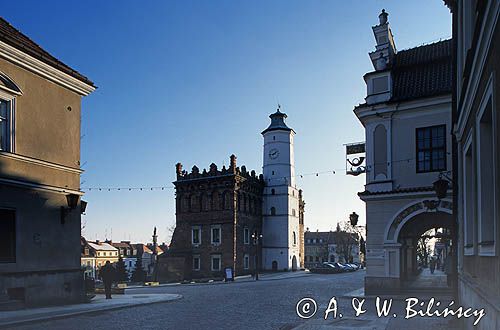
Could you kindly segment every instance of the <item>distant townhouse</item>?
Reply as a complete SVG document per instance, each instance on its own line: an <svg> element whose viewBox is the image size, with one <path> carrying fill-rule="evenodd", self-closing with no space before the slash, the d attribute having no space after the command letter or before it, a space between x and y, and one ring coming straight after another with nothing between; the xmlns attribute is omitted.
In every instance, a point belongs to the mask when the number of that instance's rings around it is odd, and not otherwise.
<svg viewBox="0 0 500 330"><path fill-rule="evenodd" d="M84 278L96 278L96 259L95 250L89 245L84 237L81 237L81 266L84 271Z"/></svg>
<svg viewBox="0 0 500 330"><path fill-rule="evenodd" d="M96 259L95 264L96 270L98 270L105 265L108 260L111 264L118 262L118 249L112 246L111 244L97 240L93 242L89 241L87 242L90 248L92 249Z"/></svg>
<svg viewBox="0 0 500 330"><path fill-rule="evenodd" d="M113 242L109 241L110 244L118 250L118 254L122 257L127 271L130 276L135 268L137 257L137 248L129 241Z"/></svg>
<svg viewBox="0 0 500 330"><path fill-rule="evenodd" d="M304 235L305 245L305 268L314 268L325 262L354 262L358 263L361 261L360 256L359 242L357 234L352 233L332 231L324 232L312 232L307 230Z"/></svg>
<svg viewBox="0 0 500 330"><path fill-rule="evenodd" d="M140 256L142 260L142 266L145 271L146 271L146 275L150 276L153 274L154 270L154 260L153 245L148 245L141 243L137 243L139 244L133 244L135 248L137 251L137 258ZM161 248L157 246L156 249L156 255L158 256L164 253L164 252Z"/></svg>
<svg viewBox="0 0 500 330"><path fill-rule="evenodd" d="M81 99L95 90L94 84L86 77L54 57L2 18L0 18L0 300L16 300L24 302L28 306L48 304L79 302L85 298L83 275L80 262L81 253L80 230L81 214L86 205L80 200L83 193L80 188L80 153ZM74 45L68 44L68 50Z"/></svg>

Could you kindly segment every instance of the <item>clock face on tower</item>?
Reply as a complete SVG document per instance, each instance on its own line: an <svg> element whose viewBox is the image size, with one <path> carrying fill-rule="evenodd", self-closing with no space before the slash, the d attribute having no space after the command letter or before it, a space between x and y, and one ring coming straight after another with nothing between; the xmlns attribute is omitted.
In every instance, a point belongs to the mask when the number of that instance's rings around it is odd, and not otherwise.
<svg viewBox="0 0 500 330"><path fill-rule="evenodd" d="M269 158L272 159L276 159L279 155L279 150L274 148L269 151Z"/></svg>

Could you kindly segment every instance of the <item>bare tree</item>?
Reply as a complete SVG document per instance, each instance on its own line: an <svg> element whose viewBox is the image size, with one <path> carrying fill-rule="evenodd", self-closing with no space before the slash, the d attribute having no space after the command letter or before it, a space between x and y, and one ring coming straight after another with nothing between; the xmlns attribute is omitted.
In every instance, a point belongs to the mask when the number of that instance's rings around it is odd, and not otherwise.
<svg viewBox="0 0 500 330"><path fill-rule="evenodd" d="M337 254L343 258L344 258L344 262L352 262L353 258L353 253L354 247L359 244L358 239L358 234L354 230L351 225L347 222L343 222L340 224L338 224L335 238L336 244Z"/></svg>
<svg viewBox="0 0 500 330"><path fill-rule="evenodd" d="M176 226L175 223L170 225L165 229L167 229L167 233L166 242L170 242L169 243L170 246L171 242L173 235L175 231Z"/></svg>

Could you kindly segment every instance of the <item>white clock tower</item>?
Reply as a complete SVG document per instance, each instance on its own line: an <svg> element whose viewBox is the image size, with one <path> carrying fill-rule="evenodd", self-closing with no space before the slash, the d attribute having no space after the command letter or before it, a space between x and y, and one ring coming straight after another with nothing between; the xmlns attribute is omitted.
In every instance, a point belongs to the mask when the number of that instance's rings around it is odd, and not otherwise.
<svg viewBox="0 0 500 330"><path fill-rule="evenodd" d="M264 139L263 172L265 183L263 198L262 263L263 268L267 270L294 270L299 268L300 253L299 224L299 192L296 185L294 162L294 130L288 127L285 122L286 114L281 112L279 105L277 111L270 115L271 123L269 127L262 132Z"/></svg>

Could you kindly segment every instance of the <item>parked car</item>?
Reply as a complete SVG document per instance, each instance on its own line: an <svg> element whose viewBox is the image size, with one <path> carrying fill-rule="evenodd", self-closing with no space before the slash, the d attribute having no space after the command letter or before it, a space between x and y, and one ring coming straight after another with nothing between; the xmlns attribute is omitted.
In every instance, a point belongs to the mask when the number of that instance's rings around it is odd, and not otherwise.
<svg viewBox="0 0 500 330"><path fill-rule="evenodd" d="M322 264L311 269L310 268L310 272L314 273L325 274L330 274L343 272L343 270L338 267L335 266L327 263L324 263Z"/></svg>
<svg viewBox="0 0 500 330"><path fill-rule="evenodd" d="M353 263L350 263L346 264L346 265L351 267L355 269L356 270L360 269L359 268L359 266L357 264Z"/></svg>
<svg viewBox="0 0 500 330"><path fill-rule="evenodd" d="M322 264L328 267L332 268L337 272L342 272L345 270L343 269L334 263L329 262L325 262Z"/></svg>
<svg viewBox="0 0 500 330"><path fill-rule="evenodd" d="M348 264L343 264L339 262L335 262L337 263L333 263L337 266L345 271L347 271L352 272L356 270L352 267L347 265Z"/></svg>

